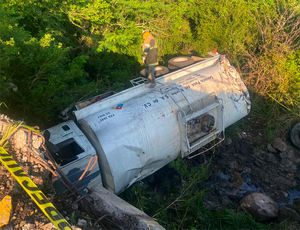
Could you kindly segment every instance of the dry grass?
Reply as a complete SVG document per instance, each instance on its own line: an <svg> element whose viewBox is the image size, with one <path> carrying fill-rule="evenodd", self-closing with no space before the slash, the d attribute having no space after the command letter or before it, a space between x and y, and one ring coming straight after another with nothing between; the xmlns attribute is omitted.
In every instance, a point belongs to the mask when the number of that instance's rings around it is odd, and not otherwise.
<svg viewBox="0 0 300 230"><path fill-rule="evenodd" d="M258 20L257 28L258 28L260 39L256 50L248 52L246 55L247 63L243 69L247 76L246 83L254 89L258 93L263 96L267 96L276 101L285 105L295 105L296 103L293 95L295 90L292 86L295 81L295 69L290 68L288 63L291 56L294 52L300 48L300 5L298 4L293 7L285 7L284 5L277 3L277 15L260 15L261 20Z"/></svg>

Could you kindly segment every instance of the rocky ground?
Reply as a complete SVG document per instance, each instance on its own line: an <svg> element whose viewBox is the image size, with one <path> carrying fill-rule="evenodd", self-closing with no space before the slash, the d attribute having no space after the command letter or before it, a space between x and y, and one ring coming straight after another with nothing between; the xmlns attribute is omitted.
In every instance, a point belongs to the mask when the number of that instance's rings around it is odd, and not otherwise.
<svg viewBox="0 0 300 230"><path fill-rule="evenodd" d="M17 185L15 181L10 175L8 171L2 166L0 166L0 189L1 193L0 196L0 200L2 200L4 196L9 195L12 197L12 206L13 208L11 212L12 214L9 225L2 228L5 229L20 229L24 230L38 229L48 230L52 229L52 225L45 217L36 206L30 199L27 194L25 194L21 187Z"/></svg>
<svg viewBox="0 0 300 230"><path fill-rule="evenodd" d="M267 144L257 149L253 147L252 138L244 132L237 139L233 140L229 138L219 148L213 157L211 177L204 183L208 190L205 200L206 207L214 210L228 208L239 209L245 205L244 202L254 202L245 198L248 194L255 193L261 193L275 201L271 209L275 207L274 212L268 217L268 213L263 214L259 213L252 213L256 219L268 220L276 218L279 220L288 219L296 222L300 222L300 150L294 147L287 141L283 138L275 138L272 143ZM296 224L300 229L300 224Z"/></svg>
<svg viewBox="0 0 300 230"><path fill-rule="evenodd" d="M9 195L12 197L12 204L13 210L11 211L12 215L10 223L3 229L45 229L43 230L52 229L52 225L37 208L35 204L31 201L29 197L22 189L12 177L10 173L0 164L0 200L2 200L4 196ZM29 137L32 133L23 129L24 130L19 129L10 139L7 148L9 152L30 177L39 187L45 191L45 187L49 191L51 187L48 180L49 176L49 171L45 169L39 158L35 157L36 153L34 151L38 149L42 144L42 140L36 135L29 141ZM14 122L5 116L0 116L0 132L2 138L9 125Z"/></svg>

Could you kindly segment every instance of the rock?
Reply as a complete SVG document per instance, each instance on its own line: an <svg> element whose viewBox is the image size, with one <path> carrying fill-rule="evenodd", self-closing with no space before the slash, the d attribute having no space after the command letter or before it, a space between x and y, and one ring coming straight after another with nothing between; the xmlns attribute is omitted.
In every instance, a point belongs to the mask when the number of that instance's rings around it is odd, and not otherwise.
<svg viewBox="0 0 300 230"><path fill-rule="evenodd" d="M54 227L55 226L51 223L47 223L49 224L45 224L41 226L41 230L52 230Z"/></svg>
<svg viewBox="0 0 300 230"><path fill-rule="evenodd" d="M239 134L238 132L238 136L240 139L244 139L247 138L247 133L245 132L240 132Z"/></svg>
<svg viewBox="0 0 300 230"><path fill-rule="evenodd" d="M290 220L295 221L300 221L300 216L294 209L287 207L282 207L279 209L279 213L278 215L279 221L288 220L286 219Z"/></svg>
<svg viewBox="0 0 300 230"><path fill-rule="evenodd" d="M267 145L267 150L272 153L276 153L278 151L270 144Z"/></svg>
<svg viewBox="0 0 300 230"><path fill-rule="evenodd" d="M230 178L228 175L222 172L220 172L216 174L217 177L222 180L228 181Z"/></svg>
<svg viewBox="0 0 300 230"><path fill-rule="evenodd" d="M228 138L225 138L224 143L227 147L228 146L232 144L232 139L230 137L226 137Z"/></svg>
<svg viewBox="0 0 300 230"><path fill-rule="evenodd" d="M30 230L35 229L35 225L30 223L25 223L27 224L21 225L21 229L24 230Z"/></svg>
<svg viewBox="0 0 300 230"><path fill-rule="evenodd" d="M282 193L283 197L288 198L289 194L287 192L283 191L281 191L281 195Z"/></svg>
<svg viewBox="0 0 300 230"><path fill-rule="evenodd" d="M82 229L76 226L71 226L72 228L72 230L82 230Z"/></svg>
<svg viewBox="0 0 300 230"><path fill-rule="evenodd" d="M281 152L283 152L287 151L287 144L280 138L275 138L272 144L272 146L276 149Z"/></svg>
<svg viewBox="0 0 300 230"><path fill-rule="evenodd" d="M75 202L73 203L72 204L72 209L74 210L78 210L78 204L79 203Z"/></svg>
<svg viewBox="0 0 300 230"><path fill-rule="evenodd" d="M87 221L84 219L80 219L79 217L77 224L78 226L83 228L87 227Z"/></svg>
<svg viewBox="0 0 300 230"><path fill-rule="evenodd" d="M243 174L250 174L252 170L251 169L251 168L246 166L246 167L243 168L242 171Z"/></svg>
<svg viewBox="0 0 300 230"><path fill-rule="evenodd" d="M241 209L250 214L257 220L260 221L268 221L277 217L278 215L278 206L276 202L266 195L262 193L258 193L256 192L250 194L243 198L240 205Z"/></svg>

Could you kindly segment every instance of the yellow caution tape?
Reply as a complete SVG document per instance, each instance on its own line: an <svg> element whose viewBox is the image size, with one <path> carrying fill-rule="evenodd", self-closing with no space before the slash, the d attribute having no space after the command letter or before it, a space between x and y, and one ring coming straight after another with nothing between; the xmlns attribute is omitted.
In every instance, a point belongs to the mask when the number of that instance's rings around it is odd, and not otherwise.
<svg viewBox="0 0 300 230"><path fill-rule="evenodd" d="M13 158L4 148L0 146L0 161L4 166L12 175L31 198L37 205L46 216L53 224L57 229L66 230L72 230L71 226L64 218L50 201L46 197L44 194L26 174L24 171L17 163Z"/></svg>
<svg viewBox="0 0 300 230"><path fill-rule="evenodd" d="M31 131L39 135L41 135L41 132L37 129L33 127L26 125L22 124L21 126L26 129Z"/></svg>

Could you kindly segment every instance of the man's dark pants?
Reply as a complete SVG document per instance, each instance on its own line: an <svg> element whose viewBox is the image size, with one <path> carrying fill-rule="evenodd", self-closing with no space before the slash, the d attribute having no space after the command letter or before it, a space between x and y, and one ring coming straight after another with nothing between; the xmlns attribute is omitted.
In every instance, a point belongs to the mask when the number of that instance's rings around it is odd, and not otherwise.
<svg viewBox="0 0 300 230"><path fill-rule="evenodd" d="M148 79L151 83L155 83L155 65L148 65L146 69L146 75Z"/></svg>

